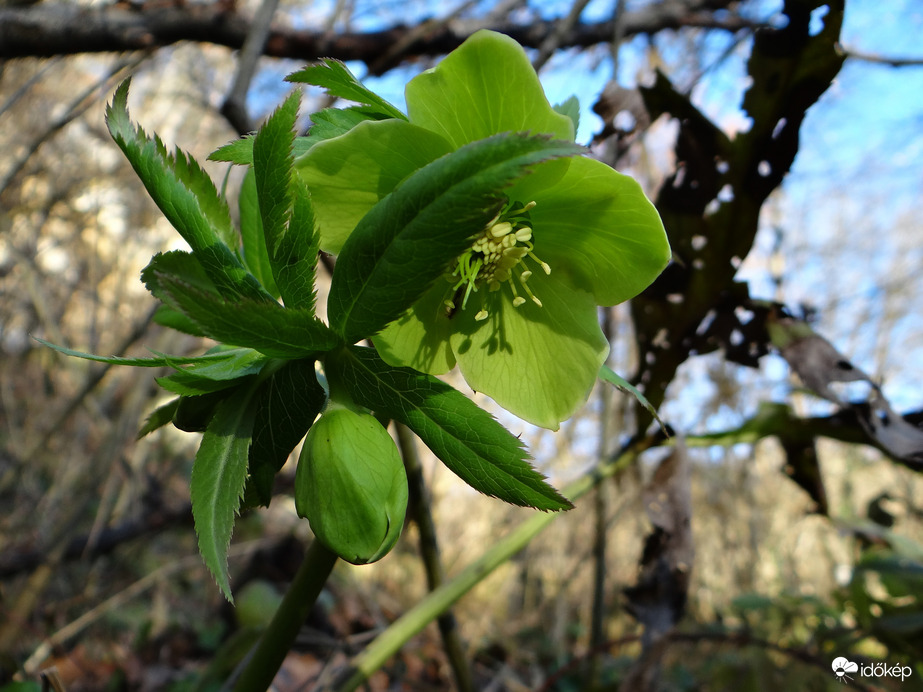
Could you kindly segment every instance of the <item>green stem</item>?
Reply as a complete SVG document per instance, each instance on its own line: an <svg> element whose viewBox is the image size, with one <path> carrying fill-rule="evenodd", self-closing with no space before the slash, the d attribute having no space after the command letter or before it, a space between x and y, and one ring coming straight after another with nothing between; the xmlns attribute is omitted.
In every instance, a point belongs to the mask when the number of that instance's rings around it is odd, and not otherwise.
<svg viewBox="0 0 923 692"><path fill-rule="evenodd" d="M540 532L556 519L559 513L535 514L491 547L488 551L450 580L431 592L385 630L353 661L347 673L349 677L335 685L336 692L351 692L360 686L410 639L500 566L521 550ZM564 492L572 501L584 495L602 480L623 470L643 451L653 444L653 438L642 438L625 449L611 460L566 487Z"/></svg>
<svg viewBox="0 0 923 692"><path fill-rule="evenodd" d="M266 692L295 641L302 626L328 578L338 556L315 539L306 554L303 562L268 627L251 653L250 658L233 688L233 692Z"/></svg>
<svg viewBox="0 0 923 692"><path fill-rule="evenodd" d="M428 588L432 592L444 583L445 577L441 561L436 529L430 509L429 498L424 481L422 467L411 430L401 423L397 423L396 427L399 446L406 467L411 498L410 507L419 532L420 540L420 552L426 574ZM471 672L465 657L464 648L454 615L449 609L437 617L437 623L443 642L445 652L454 674L458 692L472 692L474 688Z"/></svg>

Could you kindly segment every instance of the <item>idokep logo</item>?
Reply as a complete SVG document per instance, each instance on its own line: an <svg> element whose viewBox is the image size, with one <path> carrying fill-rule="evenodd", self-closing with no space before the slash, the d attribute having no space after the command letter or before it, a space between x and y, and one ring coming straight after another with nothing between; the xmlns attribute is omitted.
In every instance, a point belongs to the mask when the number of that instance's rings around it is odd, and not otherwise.
<svg viewBox="0 0 923 692"><path fill-rule="evenodd" d="M838 657L832 662L832 666L834 673L839 681L845 683L853 678L848 675L848 673L856 673L859 667L856 663L848 661L845 657Z"/></svg>
<svg viewBox="0 0 923 692"><path fill-rule="evenodd" d="M849 674L858 674L862 677L874 678L891 677L902 681L911 675L912 669L908 666L895 665L891 666L885 663L872 663L861 665L850 661L844 657L836 657L831 664L834 674L840 682L845 684L854 679Z"/></svg>

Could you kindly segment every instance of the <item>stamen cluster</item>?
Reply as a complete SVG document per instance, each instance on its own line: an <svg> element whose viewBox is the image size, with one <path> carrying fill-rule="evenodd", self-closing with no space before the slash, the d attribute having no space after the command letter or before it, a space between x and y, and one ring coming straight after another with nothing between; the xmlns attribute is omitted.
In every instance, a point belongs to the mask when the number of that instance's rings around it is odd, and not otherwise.
<svg viewBox="0 0 923 692"><path fill-rule="evenodd" d="M470 295L486 284L490 293L499 290L504 283L509 286L513 296L512 306L519 308L527 299L520 295L516 285L538 306L542 308L542 303L526 283L533 273L524 262L526 256L539 265L546 274L550 274L551 267L534 254L533 229L529 224L528 211L537 204L533 201L514 210L512 203L493 219L475 239L470 248L460 256L454 269L446 278L453 283L453 297L445 301L448 317L452 316L459 307L457 303L461 300L461 309L465 308ZM482 300L481 310L474 316L479 322L488 318L488 312L484 309Z"/></svg>

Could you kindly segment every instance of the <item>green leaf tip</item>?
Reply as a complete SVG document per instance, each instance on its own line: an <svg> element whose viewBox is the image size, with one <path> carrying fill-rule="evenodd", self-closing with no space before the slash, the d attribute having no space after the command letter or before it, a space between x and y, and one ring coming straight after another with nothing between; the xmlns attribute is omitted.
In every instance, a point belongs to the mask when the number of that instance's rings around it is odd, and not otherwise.
<svg viewBox="0 0 923 692"><path fill-rule="evenodd" d="M391 118L406 119L405 115L398 109L376 94L365 87L349 70L343 62L330 58L324 58L318 63L307 67L286 77L286 81L298 83L304 83L327 89L328 95L373 107L381 113Z"/></svg>
<svg viewBox="0 0 923 692"><path fill-rule="evenodd" d="M641 391L606 365L603 365L600 369L598 378L611 384L620 390L634 397L652 416L658 423L664 433L667 433L667 429L664 423L659 416L657 410L644 395Z"/></svg>
<svg viewBox="0 0 923 692"><path fill-rule="evenodd" d="M223 296L240 296L262 300L273 299L243 266L234 249L240 242L232 223L229 209L211 179L193 158L178 149L171 154L157 135L149 137L141 127L132 125L127 107L129 80L125 80L117 89L106 113L107 125L113 138L133 167L153 200L191 248L206 273Z"/></svg>
<svg viewBox="0 0 923 692"><path fill-rule="evenodd" d="M315 227L314 210L310 195L303 181L293 174L295 136L294 131L300 96L295 92L266 121L253 141L253 169L263 242L250 241L250 250L260 255L259 265L268 264L273 282L287 307L313 311L315 304L315 271L319 246L319 237Z"/></svg>
<svg viewBox="0 0 923 692"><path fill-rule="evenodd" d="M229 601L233 602L228 571L227 555L235 520L243 495L247 473L248 453L253 427L255 408L253 399L254 387L252 386L218 402L208 424L193 465L190 487L193 517L200 553L222 592Z"/></svg>

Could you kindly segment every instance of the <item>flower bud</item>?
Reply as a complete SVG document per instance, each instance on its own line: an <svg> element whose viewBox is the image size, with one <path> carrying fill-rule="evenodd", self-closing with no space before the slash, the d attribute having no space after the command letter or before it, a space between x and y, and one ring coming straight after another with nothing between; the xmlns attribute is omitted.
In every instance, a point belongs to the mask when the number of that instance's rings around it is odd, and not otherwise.
<svg viewBox="0 0 923 692"><path fill-rule="evenodd" d="M301 452L295 478L295 501L298 514L308 519L315 536L343 559L354 564L363 564L376 561L389 552L399 537L402 529L408 498L407 481L403 463L391 437L372 415L353 411L333 404L310 429Z"/></svg>

